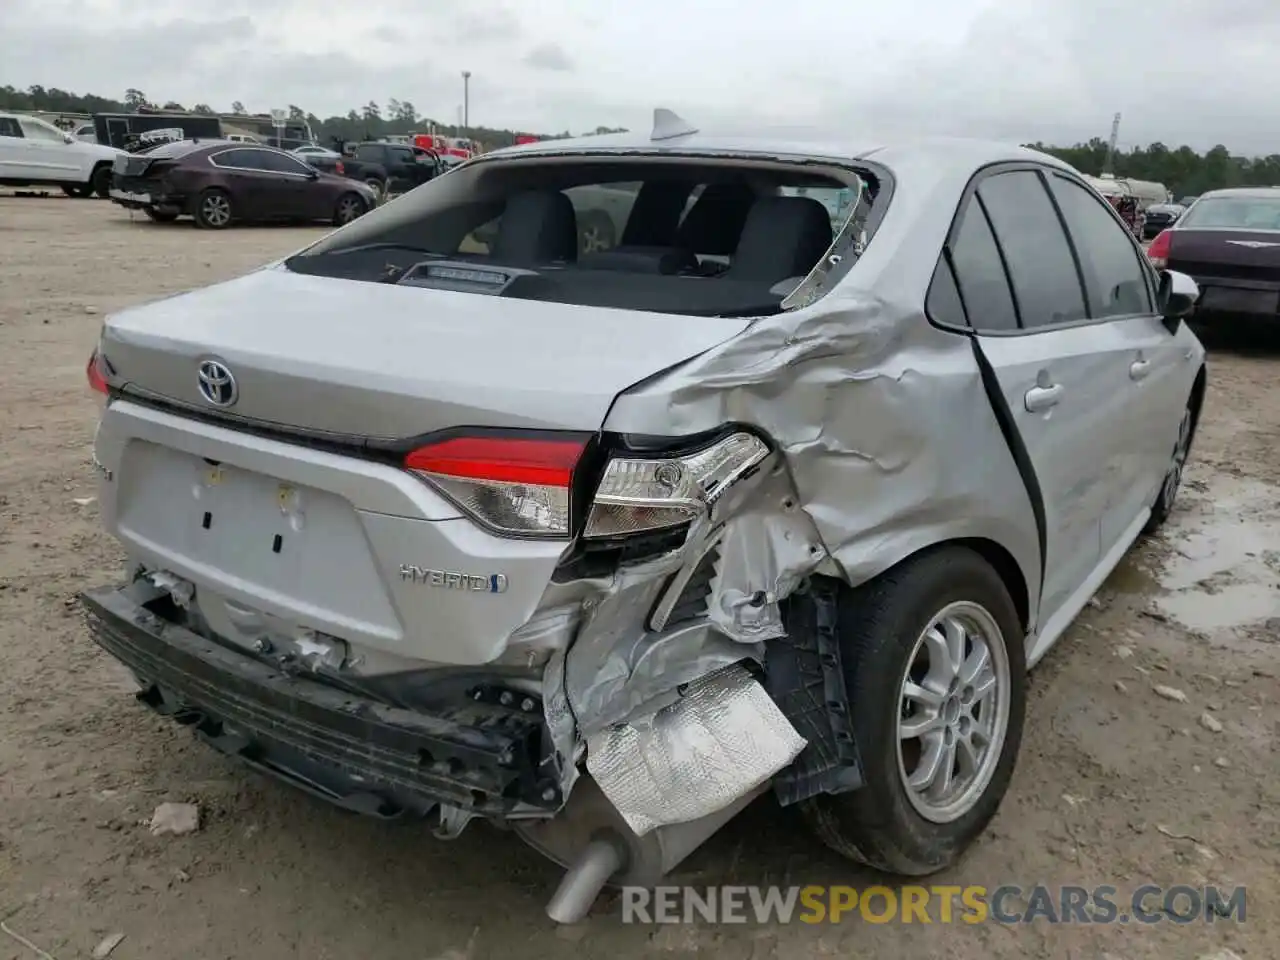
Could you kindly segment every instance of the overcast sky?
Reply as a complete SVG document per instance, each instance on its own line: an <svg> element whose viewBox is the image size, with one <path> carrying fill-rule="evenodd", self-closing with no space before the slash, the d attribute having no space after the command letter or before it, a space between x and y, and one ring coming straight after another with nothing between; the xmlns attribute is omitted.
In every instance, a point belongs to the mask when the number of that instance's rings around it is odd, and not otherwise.
<svg viewBox="0 0 1280 960"><path fill-rule="evenodd" d="M834 0L213 0L0 0L0 84L42 85L122 97L126 87L139 87L154 101L207 102L222 110L238 99L254 112L295 104L322 116L393 98L411 101L423 115L454 123L462 101L462 70L471 70L470 116L472 123L540 132L591 129L598 125L644 128L655 105L669 106L703 127L730 124L834 125L875 135L914 131L1065 143L1108 135L1113 113L1122 112L1121 143L1189 143L1200 150L1219 142L1240 153L1280 153L1280 101L1275 94L1280 48L1279 0L898 0L876 4Z"/></svg>

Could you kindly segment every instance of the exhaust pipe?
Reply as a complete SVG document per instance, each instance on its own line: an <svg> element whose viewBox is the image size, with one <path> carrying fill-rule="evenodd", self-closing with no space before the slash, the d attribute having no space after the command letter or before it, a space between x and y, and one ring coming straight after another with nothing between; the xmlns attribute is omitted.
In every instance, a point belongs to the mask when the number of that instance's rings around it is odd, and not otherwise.
<svg viewBox="0 0 1280 960"><path fill-rule="evenodd" d="M547 915L555 922L565 924L576 923L584 919L600 893L612 877L626 866L628 858L626 844L614 831L603 831L591 839L567 871L546 909Z"/></svg>

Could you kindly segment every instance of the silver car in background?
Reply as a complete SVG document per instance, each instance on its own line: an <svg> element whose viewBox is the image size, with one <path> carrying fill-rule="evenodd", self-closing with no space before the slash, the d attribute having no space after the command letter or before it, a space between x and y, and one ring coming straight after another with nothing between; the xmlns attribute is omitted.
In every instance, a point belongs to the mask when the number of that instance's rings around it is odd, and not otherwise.
<svg viewBox="0 0 1280 960"><path fill-rule="evenodd" d="M348 808L379 816L430 815L446 838L477 816L504 823L568 870L548 909L560 921L581 917L605 882L652 884L763 791L800 810L821 839L843 854L898 875L926 875L952 864L994 816L1011 778L1024 724L1027 670L1048 651L1139 535L1169 516L1205 394L1204 350L1183 321L1198 293L1186 276L1154 270L1116 213L1067 165L1023 148L969 141L889 143L716 138L658 110L653 132L545 142L481 156L290 257L239 279L109 316L87 374L107 400L95 443L105 524L132 557L128 582L84 595L95 639L140 679L143 701L256 768ZM613 246L582 251L572 191L630 191Z"/></svg>

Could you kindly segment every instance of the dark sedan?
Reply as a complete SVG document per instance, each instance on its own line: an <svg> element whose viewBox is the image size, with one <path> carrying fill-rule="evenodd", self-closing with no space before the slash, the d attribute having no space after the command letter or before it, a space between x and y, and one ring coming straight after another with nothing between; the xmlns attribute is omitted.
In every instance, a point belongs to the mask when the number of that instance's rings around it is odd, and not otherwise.
<svg viewBox="0 0 1280 960"><path fill-rule="evenodd" d="M1175 223L1185 211L1185 208L1177 204L1156 204L1146 208L1143 226L1143 239L1151 239Z"/></svg>
<svg viewBox="0 0 1280 960"><path fill-rule="evenodd" d="M1191 275L1201 288L1196 315L1241 315L1274 322L1280 314L1280 188L1229 188L1206 193L1170 228L1162 232L1149 246L1148 255L1158 269L1169 269Z"/></svg>
<svg viewBox="0 0 1280 960"><path fill-rule="evenodd" d="M201 228L222 229L236 222L286 221L291 222L327 221L340 226L355 219L376 205L377 197L364 183L319 171L285 152L268 147L244 145L223 141L184 141L157 146L143 154L118 157L113 170L112 200L128 209L139 209L156 222L169 222L189 214Z"/></svg>

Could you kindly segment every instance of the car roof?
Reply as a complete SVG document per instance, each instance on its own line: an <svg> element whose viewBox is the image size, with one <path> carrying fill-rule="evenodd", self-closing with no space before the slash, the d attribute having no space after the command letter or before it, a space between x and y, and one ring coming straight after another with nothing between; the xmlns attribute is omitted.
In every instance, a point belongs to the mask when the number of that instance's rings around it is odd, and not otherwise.
<svg viewBox="0 0 1280 960"><path fill-rule="evenodd" d="M1280 199L1280 186L1262 186L1258 187L1242 187L1217 189L1205 192L1199 195L1199 199L1216 198L1271 199Z"/></svg>
<svg viewBox="0 0 1280 960"><path fill-rule="evenodd" d="M855 138L814 129L793 132L715 133L698 132L657 140L644 133L630 132L541 141L494 150L483 158L538 155L549 156L606 152L660 154L704 153L760 157L823 159L838 162L869 160L890 166L910 162L964 163L975 167L1002 162L1029 160L1070 169L1068 165L1046 154L1015 144L978 139L937 137L911 137Z"/></svg>

